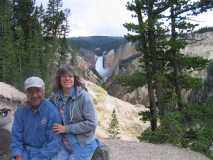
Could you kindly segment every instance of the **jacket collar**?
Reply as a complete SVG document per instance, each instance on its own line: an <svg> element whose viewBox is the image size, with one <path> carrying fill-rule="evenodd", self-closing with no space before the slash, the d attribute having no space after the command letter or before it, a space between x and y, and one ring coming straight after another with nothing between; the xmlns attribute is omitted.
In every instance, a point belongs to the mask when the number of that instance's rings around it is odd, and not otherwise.
<svg viewBox="0 0 213 160"><path fill-rule="evenodd" d="M37 113L41 113L43 110L45 104L45 100L43 99L35 112L35 113L39 112ZM28 108L33 112L32 106L29 104L28 103L26 107Z"/></svg>
<svg viewBox="0 0 213 160"><path fill-rule="evenodd" d="M69 98L73 100L75 100L81 96L82 94L83 89L80 87L73 87L70 89L70 93L68 97ZM59 100L63 100L64 99L64 95L62 90L58 90L55 94L56 94L56 99Z"/></svg>

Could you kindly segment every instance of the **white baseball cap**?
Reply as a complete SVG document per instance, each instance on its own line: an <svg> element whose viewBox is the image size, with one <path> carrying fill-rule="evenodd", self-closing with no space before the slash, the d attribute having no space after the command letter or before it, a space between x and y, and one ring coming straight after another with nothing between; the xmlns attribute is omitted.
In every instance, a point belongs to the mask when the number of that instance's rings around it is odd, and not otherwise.
<svg viewBox="0 0 213 160"><path fill-rule="evenodd" d="M45 87L44 81L40 78L38 77L33 76L28 78L27 78L24 83L24 89L27 90L28 88L35 87L44 89Z"/></svg>

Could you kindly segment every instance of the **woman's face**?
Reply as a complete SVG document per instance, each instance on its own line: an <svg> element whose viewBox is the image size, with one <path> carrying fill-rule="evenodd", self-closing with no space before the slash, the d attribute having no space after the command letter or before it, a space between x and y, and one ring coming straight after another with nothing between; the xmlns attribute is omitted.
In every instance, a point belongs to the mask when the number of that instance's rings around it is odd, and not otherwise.
<svg viewBox="0 0 213 160"><path fill-rule="evenodd" d="M60 82L63 89L70 89L74 84L74 75L64 74L60 77Z"/></svg>

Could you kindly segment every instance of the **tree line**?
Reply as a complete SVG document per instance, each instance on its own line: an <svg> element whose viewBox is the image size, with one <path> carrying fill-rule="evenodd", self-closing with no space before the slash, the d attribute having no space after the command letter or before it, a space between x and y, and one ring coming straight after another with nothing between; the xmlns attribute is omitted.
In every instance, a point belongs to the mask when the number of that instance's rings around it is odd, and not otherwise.
<svg viewBox="0 0 213 160"><path fill-rule="evenodd" d="M70 14L70 10L68 9L63 10L62 7L63 3L62 0L49 0L48 5L45 10L41 3L41 6L36 5L36 0L1 0L0 3L0 81L3 81L13 85L19 88L22 88L23 82L26 77L34 75L42 77L47 83L51 76L53 67L60 65L65 59L68 48L66 41L66 36L69 31L68 18Z"/></svg>

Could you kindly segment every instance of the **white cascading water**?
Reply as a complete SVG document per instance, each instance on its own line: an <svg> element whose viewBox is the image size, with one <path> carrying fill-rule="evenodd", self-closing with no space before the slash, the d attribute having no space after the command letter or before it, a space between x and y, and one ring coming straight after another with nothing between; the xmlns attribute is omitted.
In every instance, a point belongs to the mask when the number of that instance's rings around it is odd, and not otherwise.
<svg viewBox="0 0 213 160"><path fill-rule="evenodd" d="M108 68L104 68L104 64L103 66L104 61L103 56L99 56L96 61L95 70L96 68L96 70L104 80L107 79L107 78L110 74L110 69Z"/></svg>

